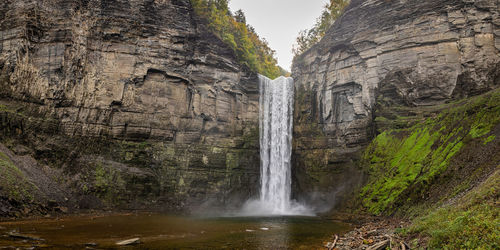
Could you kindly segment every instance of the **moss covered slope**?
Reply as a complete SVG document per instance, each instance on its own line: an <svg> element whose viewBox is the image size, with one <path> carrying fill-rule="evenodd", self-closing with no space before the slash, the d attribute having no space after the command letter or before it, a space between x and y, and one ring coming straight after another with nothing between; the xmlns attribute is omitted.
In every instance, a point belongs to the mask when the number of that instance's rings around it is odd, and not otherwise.
<svg viewBox="0 0 500 250"><path fill-rule="evenodd" d="M455 173L459 176L463 171L472 170L472 177L491 171L492 167L500 158L499 153L491 150L498 147L497 127L500 122L500 91L497 90L475 98L441 106L438 115L409 127L400 129L388 129L377 136L367 150L364 156L364 161L369 168L370 178L368 184L364 186L361 193L362 203L371 213L378 214L395 212L406 203L411 203L415 200L425 200L431 191L433 184L438 184L441 177ZM464 155L472 150L477 151L478 155L471 154L467 157L482 160L473 166L467 166L471 159L464 159Z"/></svg>
<svg viewBox="0 0 500 250"><path fill-rule="evenodd" d="M500 249L500 221L498 203L499 195L500 172L497 165L497 170L485 181L459 199L455 202L438 209L425 216L416 219L414 224L403 232L407 235L413 235L417 234L422 238L429 238L427 246L433 249L437 248L454 249Z"/></svg>
<svg viewBox="0 0 500 250"><path fill-rule="evenodd" d="M376 215L397 215L412 219L414 224L404 232L410 235L417 234L430 241L423 246L457 248L475 248L494 249L500 247L498 211L500 155L500 89L482 95L438 106L414 108L394 107L383 107L385 116L377 117L376 122L382 129L364 153L363 164L369 174L367 182L359 192L358 199L363 210ZM400 116L404 109L409 113L414 114L412 118Z"/></svg>

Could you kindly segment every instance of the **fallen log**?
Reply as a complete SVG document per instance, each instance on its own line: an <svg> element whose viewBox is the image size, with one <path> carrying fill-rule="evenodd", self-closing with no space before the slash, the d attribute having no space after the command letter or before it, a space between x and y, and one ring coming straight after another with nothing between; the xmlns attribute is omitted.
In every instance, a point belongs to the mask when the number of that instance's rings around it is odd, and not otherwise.
<svg viewBox="0 0 500 250"><path fill-rule="evenodd" d="M392 245L393 239L390 235L385 235L389 237L389 248L392 249L393 249L393 243Z"/></svg>
<svg viewBox="0 0 500 250"><path fill-rule="evenodd" d="M389 245L389 240L384 240L384 241L377 243L374 245L367 248L366 250L381 250L385 248Z"/></svg>
<svg viewBox="0 0 500 250"><path fill-rule="evenodd" d="M337 243L339 237L337 236L339 235L335 235L335 238L333 244L330 245L329 250L330 250L334 249Z"/></svg>
<svg viewBox="0 0 500 250"><path fill-rule="evenodd" d="M402 242L400 242L400 245L402 250L406 250L406 247L404 243Z"/></svg>
<svg viewBox="0 0 500 250"><path fill-rule="evenodd" d="M405 247L406 250L410 250L411 248L410 247L406 242L402 241L402 243Z"/></svg>

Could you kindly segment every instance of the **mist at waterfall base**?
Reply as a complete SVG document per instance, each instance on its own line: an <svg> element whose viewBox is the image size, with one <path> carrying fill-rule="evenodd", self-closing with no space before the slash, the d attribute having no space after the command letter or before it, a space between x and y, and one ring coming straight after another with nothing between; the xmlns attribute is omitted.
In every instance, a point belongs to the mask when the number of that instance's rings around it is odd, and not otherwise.
<svg viewBox="0 0 500 250"><path fill-rule="evenodd" d="M287 77L282 77L272 80L266 77L259 75L260 103L259 123L260 145L260 197L248 200L243 206L239 215L246 216L314 216L313 211L305 205L295 201L291 200L291 165L293 122L294 87L293 78Z"/></svg>

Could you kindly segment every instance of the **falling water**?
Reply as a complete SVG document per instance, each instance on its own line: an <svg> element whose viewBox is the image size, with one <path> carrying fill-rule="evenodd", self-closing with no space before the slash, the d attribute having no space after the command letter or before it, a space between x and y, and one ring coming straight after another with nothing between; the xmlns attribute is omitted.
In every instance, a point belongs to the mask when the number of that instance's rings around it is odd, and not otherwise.
<svg viewBox="0 0 500 250"><path fill-rule="evenodd" d="M280 77L273 81L268 78L260 76L260 145L261 167L261 182L260 199L263 205L267 205L274 213L286 213L290 208L291 182L291 153L292 137L293 115L293 101L294 91L292 78Z"/></svg>
<svg viewBox="0 0 500 250"><path fill-rule="evenodd" d="M274 80L268 78L263 76L259 76L260 98L260 152L261 162L260 199L248 202L244 208L244 213L256 215L309 215L311 214L307 208L291 200L291 164L292 142L293 112L294 87L292 78L280 77Z"/></svg>

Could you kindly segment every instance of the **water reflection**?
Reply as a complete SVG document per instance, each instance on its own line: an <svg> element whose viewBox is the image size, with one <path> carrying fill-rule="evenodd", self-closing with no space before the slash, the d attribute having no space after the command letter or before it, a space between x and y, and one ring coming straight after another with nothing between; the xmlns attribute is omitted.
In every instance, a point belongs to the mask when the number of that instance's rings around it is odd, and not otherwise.
<svg viewBox="0 0 500 250"><path fill-rule="evenodd" d="M262 229L266 228L273 231L269 232L272 234L261 234L256 240L256 247L260 249L268 249L272 246L273 249L282 248L290 248L291 246L289 241L290 233L290 224L286 223L268 222L269 223L260 223Z"/></svg>
<svg viewBox="0 0 500 250"><path fill-rule="evenodd" d="M200 218L158 215L121 215L123 216L89 217L73 217L56 220L41 220L17 222L0 223L0 235L5 234L13 230L17 230L21 233L34 235L46 240L42 243L56 249L63 248L80 248L91 242L97 243L101 249L114 248L116 241L132 238L139 237L143 243L136 248L140 249L144 248L153 249L183 249L187 248L198 249L218 249L222 248L239 249L265 249L298 248L312 249L320 247L323 241L334 233L338 233L348 229L346 225L316 217L280 217ZM25 244L32 245L37 244L30 242L15 241L6 237L0 237L0 246L10 246L21 247Z"/></svg>

